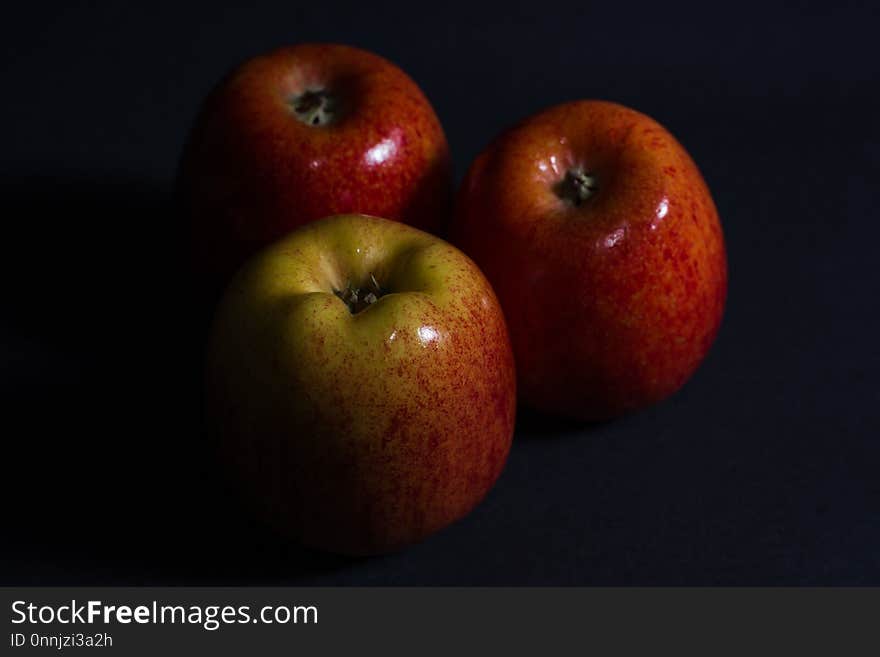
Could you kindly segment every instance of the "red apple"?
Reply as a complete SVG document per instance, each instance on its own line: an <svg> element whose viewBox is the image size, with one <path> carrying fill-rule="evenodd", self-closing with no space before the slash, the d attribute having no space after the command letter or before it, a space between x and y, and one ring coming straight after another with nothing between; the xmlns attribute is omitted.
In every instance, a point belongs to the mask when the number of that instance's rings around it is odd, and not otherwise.
<svg viewBox="0 0 880 657"><path fill-rule="evenodd" d="M651 118L620 105L596 100L559 105L529 118L497 138L473 163L460 191L451 239L477 262L491 282L505 311L516 358L520 397L534 408L587 420L607 419L661 400L680 388L704 358L718 331L726 296L727 271L724 241L715 205L696 165L673 136Z"/></svg>
<svg viewBox="0 0 880 657"><path fill-rule="evenodd" d="M220 452L246 494L273 526L311 546L345 554L369 554L392 550L421 539L464 516L482 499L500 474L511 444L516 400L513 358L502 312L491 287L471 260L441 239L400 223L358 215L333 217L308 224L259 253L234 278L221 302L213 327L207 380L209 417L220 441Z"/></svg>
<svg viewBox="0 0 880 657"><path fill-rule="evenodd" d="M282 48L242 64L209 95L194 126L181 163L178 191L184 213L189 217L197 276L215 287L229 277L252 253L302 224L331 214L353 212L373 214L434 231L446 219L451 203L449 149L441 126L427 98L406 74L383 57L343 45L308 44Z"/></svg>

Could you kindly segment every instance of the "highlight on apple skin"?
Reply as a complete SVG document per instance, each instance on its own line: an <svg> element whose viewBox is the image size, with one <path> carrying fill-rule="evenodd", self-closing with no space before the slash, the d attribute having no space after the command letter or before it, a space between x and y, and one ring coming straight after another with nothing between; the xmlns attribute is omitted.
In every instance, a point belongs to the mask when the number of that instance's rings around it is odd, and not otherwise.
<svg viewBox="0 0 880 657"><path fill-rule="evenodd" d="M503 315L491 286L469 258L441 239L400 223L361 215L343 215L312 222L262 250L239 271L226 291L214 321L206 375L208 415L223 463L261 516L281 532L315 548L355 555L383 553L420 540L467 514L490 490L503 468L512 440L516 400L514 360Z"/></svg>
<svg viewBox="0 0 880 657"><path fill-rule="evenodd" d="M278 49L245 62L225 78L208 96L192 129L182 157L177 186L178 203L188 226L197 286L216 294L248 256L302 224L328 215L355 212L373 214L435 232L449 217L452 193L449 150L444 131L429 101L411 78L385 58L353 47L333 44L302 44Z"/></svg>
<svg viewBox="0 0 880 657"><path fill-rule="evenodd" d="M727 263L721 226L710 192L692 158L670 133L650 117L612 102L580 101L555 106L525 120L496 138L473 162L459 191L450 239L477 262L494 287L505 313L516 359L520 398L540 410L590 421L608 419L646 406L670 396L686 382L706 355L720 327L727 291Z"/></svg>

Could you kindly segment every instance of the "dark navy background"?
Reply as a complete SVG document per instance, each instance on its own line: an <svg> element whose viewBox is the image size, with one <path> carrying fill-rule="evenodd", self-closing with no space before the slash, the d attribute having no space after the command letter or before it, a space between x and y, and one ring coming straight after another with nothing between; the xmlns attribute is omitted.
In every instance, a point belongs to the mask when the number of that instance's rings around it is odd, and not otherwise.
<svg viewBox="0 0 880 657"><path fill-rule="evenodd" d="M880 150L878 12L843 3L688 7L671 3L546 2L492 7L471 3L261 3L238 9L216 3L67 3L55 9L36 3L3 17L0 179L2 189L0 366L2 495L0 525L0 584L880 584L880 276L878 270ZM486 501L457 525L398 555L352 561L288 546L248 519L216 480L199 431L200 351L181 281L180 227L171 207L171 188L181 146L202 97L232 65L274 46L306 40L346 42L376 51L397 63L419 83L435 106L451 143L458 178L493 135L526 115L558 102L586 97L616 100L654 116L679 138L702 169L721 213L730 259L729 303L721 334L705 364L680 393L661 405L605 425L583 426L521 410L508 466Z"/></svg>

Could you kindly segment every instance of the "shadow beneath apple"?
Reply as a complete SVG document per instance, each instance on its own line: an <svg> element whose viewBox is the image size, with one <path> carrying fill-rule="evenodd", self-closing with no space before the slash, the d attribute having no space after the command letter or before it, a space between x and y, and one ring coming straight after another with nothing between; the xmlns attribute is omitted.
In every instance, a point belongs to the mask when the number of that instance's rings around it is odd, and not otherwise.
<svg viewBox="0 0 880 657"><path fill-rule="evenodd" d="M588 434L614 421L589 422L543 412L520 404L517 409L517 415L514 439L541 441L572 438Z"/></svg>
<svg viewBox="0 0 880 657"><path fill-rule="evenodd" d="M5 584L122 584L283 582L346 566L352 560L318 553L286 543L249 517L217 474L201 417L203 352L211 307L192 296L184 249L185 227L174 211L170 187L157 182L120 178L96 180L41 176L1 181L5 205L2 319L0 323L0 386L6 407L0 458L7 470L0 513L5 538L0 552L0 581Z"/></svg>

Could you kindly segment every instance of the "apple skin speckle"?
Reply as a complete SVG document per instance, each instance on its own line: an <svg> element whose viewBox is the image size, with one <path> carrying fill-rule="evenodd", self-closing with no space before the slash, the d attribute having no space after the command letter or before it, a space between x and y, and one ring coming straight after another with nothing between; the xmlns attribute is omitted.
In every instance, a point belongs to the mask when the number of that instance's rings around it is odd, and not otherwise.
<svg viewBox="0 0 880 657"><path fill-rule="evenodd" d="M527 119L495 139L472 164L458 196L450 239L476 261L493 285L504 309L516 358L519 394L525 403L540 410L587 420L605 420L656 402L679 390L703 360L719 329L726 297L727 263L720 221L708 188L692 159L670 133L649 117L620 105L599 101L578 101L554 107ZM580 170L595 176L598 190L577 206L556 193L568 170Z"/></svg>
<svg viewBox="0 0 880 657"><path fill-rule="evenodd" d="M208 360L208 413L222 460L257 511L282 533L322 550L358 555L388 552L423 539L465 515L486 495L503 469L512 441L516 401L514 360L504 319L492 288L473 262L452 245L409 226L372 217L351 215L326 218L303 227L259 253L235 276L224 296L214 322ZM373 274L386 292L372 305L354 315L333 290L348 281L364 282Z"/></svg>
<svg viewBox="0 0 880 657"><path fill-rule="evenodd" d="M209 294L223 288L237 268L255 252L299 226L328 215L358 212L400 221L434 233L448 219L452 191L449 147L439 120L423 92L403 71L382 57L356 48L332 44L302 44L283 48L249 60L227 76L208 96L192 129L182 157L177 186L178 203L189 227L191 250L197 284ZM294 101L306 91L324 90L334 98L334 117L325 125L309 125L297 119Z"/></svg>

